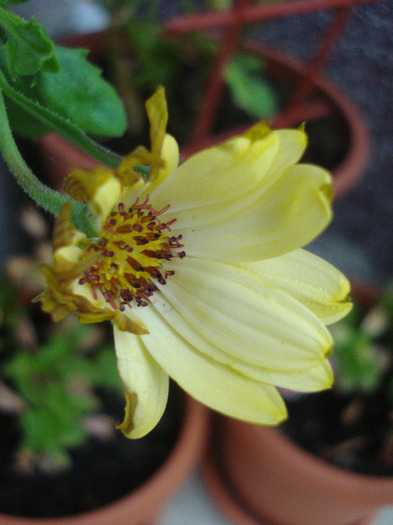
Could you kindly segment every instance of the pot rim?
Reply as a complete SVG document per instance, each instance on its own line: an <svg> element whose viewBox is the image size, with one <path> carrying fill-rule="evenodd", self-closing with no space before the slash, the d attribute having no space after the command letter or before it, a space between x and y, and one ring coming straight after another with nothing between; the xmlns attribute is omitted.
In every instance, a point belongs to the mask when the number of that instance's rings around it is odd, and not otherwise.
<svg viewBox="0 0 393 525"><path fill-rule="evenodd" d="M353 501L360 500L364 503L371 502L382 505L392 504L393 500L393 477L386 477L356 473L331 464L307 451L287 437L277 428L260 426L233 420L230 424L230 430L225 428L225 423L220 432L230 431L235 439L241 436L242 443L249 453L254 454L256 458L263 442L264 454L275 454L283 460L292 472L301 470L303 474L309 474L316 479L325 479L327 484L334 486L337 493L344 490L349 492Z"/></svg>

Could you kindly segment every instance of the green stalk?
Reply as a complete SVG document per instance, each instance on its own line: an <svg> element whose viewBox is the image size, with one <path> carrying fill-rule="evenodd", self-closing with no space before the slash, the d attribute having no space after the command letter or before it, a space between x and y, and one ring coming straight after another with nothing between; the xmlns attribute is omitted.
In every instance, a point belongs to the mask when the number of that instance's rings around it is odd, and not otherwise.
<svg viewBox="0 0 393 525"><path fill-rule="evenodd" d="M65 202L70 201L72 205L72 216L74 225L79 229L83 231L89 236L95 236L96 234L88 217L86 205L69 198L50 188L43 184L34 174L27 165L21 155L14 140L10 126L6 109L2 90L0 88L0 150L6 163L17 181L24 190L35 203L40 207L56 216L58 215Z"/></svg>

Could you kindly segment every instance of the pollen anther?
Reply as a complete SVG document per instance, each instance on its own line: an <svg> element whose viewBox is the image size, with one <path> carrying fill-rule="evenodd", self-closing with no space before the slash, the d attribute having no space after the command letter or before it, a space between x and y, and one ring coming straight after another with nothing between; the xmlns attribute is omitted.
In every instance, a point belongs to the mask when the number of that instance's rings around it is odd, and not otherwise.
<svg viewBox="0 0 393 525"><path fill-rule="evenodd" d="M172 276L176 272L162 267L174 257L185 258L185 252L177 249L184 247L180 242L182 236L168 236L166 232L171 231L170 227L177 219L172 219L165 224L157 217L169 210L169 204L157 212L150 203L147 195L143 203L139 204L139 199L130 207L126 209L123 203L119 203L116 211L112 211L105 220L102 228L100 240L90 245L86 252L86 257L95 252L97 258L78 283L82 285L87 285L91 287L94 298L98 299L99 295L114 309L124 311L127 306L132 308L132 303L139 307L148 306L150 297L158 290L154 280L164 286L168 277Z"/></svg>

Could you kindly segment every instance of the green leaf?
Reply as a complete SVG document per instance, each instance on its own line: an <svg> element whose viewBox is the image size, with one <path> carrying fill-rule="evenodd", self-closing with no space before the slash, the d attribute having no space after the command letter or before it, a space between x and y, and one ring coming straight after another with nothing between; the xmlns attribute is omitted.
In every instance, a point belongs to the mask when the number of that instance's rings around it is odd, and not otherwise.
<svg viewBox="0 0 393 525"><path fill-rule="evenodd" d="M21 136L31 138L32 134L30 129L28 129L29 120L33 117L38 124L42 125L46 132L52 130L57 132L65 138L76 145L101 162L115 168L117 167L121 159L118 155L108 150L96 143L91 139L77 126L73 123L43 106L34 100L34 94L30 93L29 88L24 86L32 98L23 94L21 89L14 89L0 71L0 86L3 90L5 95L19 108L16 117L18 121L12 120L11 125L14 131L20 131ZM23 118L27 115L27 119Z"/></svg>
<svg viewBox="0 0 393 525"><path fill-rule="evenodd" d="M33 18L28 22L14 14L4 7L0 7L0 25L4 30L6 37L6 41L4 48L6 53L8 70L11 78L15 81L18 75L31 77L37 74L40 70L54 72L59 70L59 63L54 54L54 45L46 31L42 25L36 23Z"/></svg>
<svg viewBox="0 0 393 525"><path fill-rule="evenodd" d="M277 104L274 91L263 76L263 65L256 57L246 56L238 56L231 61L226 67L224 71L224 77L231 92L234 102L252 118L261 119L270 117L277 113Z"/></svg>
<svg viewBox="0 0 393 525"><path fill-rule="evenodd" d="M28 78L19 77L15 82L4 74L5 64L4 51L0 49L0 65L3 70L1 85L6 96L10 98L14 104L8 105L9 114L12 129L23 136L34 138L45 132L56 131L69 140L91 154L85 146L88 139L81 140L81 132L99 136L118 136L123 134L127 126L127 120L123 104L113 87L101 77L101 71L87 61L85 51L56 47L56 54L61 64L61 71L55 73L42 71L36 75L34 87ZM117 156L116 165L120 162Z"/></svg>
<svg viewBox="0 0 393 525"><path fill-rule="evenodd" d="M353 324L357 317L356 312L353 316L351 311L348 318L332 326L332 332L335 342L334 355L337 365L336 386L341 390L347 392L352 392L359 390L366 392L371 392L375 390L380 383L383 373L383 362L378 348L374 343L373 338L366 332L361 330L357 324Z"/></svg>
<svg viewBox="0 0 393 525"><path fill-rule="evenodd" d="M102 78L100 69L86 61L87 51L79 49L69 49L56 46L56 55L61 65L61 70L55 74L44 72L38 77L36 89L43 105L62 116L68 119L89 134L103 136L120 136L126 131L127 123L124 107L114 88Z"/></svg>

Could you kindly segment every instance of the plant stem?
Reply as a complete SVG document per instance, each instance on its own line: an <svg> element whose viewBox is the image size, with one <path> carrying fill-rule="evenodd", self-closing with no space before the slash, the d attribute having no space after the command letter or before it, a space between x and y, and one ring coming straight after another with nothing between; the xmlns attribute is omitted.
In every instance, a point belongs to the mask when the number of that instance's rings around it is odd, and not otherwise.
<svg viewBox="0 0 393 525"><path fill-rule="evenodd" d="M10 86L5 77L0 70L0 87L4 92L4 94L14 101L18 105L28 112L42 123L51 128L95 159L113 168L117 168L121 160L120 156L98 144L84 133L84 132L71 122L59 115L52 112L37 102L24 96L21 92L19 92Z"/></svg>
<svg viewBox="0 0 393 525"><path fill-rule="evenodd" d="M12 134L4 101L3 93L0 88L0 150L9 168L17 181L24 190L37 205L57 216L65 202L70 201L72 205L73 215L73 221L76 227L84 232L89 236L93 236L96 234L88 217L85 205L67 197L52 189L43 184L34 174L26 164L18 149Z"/></svg>

